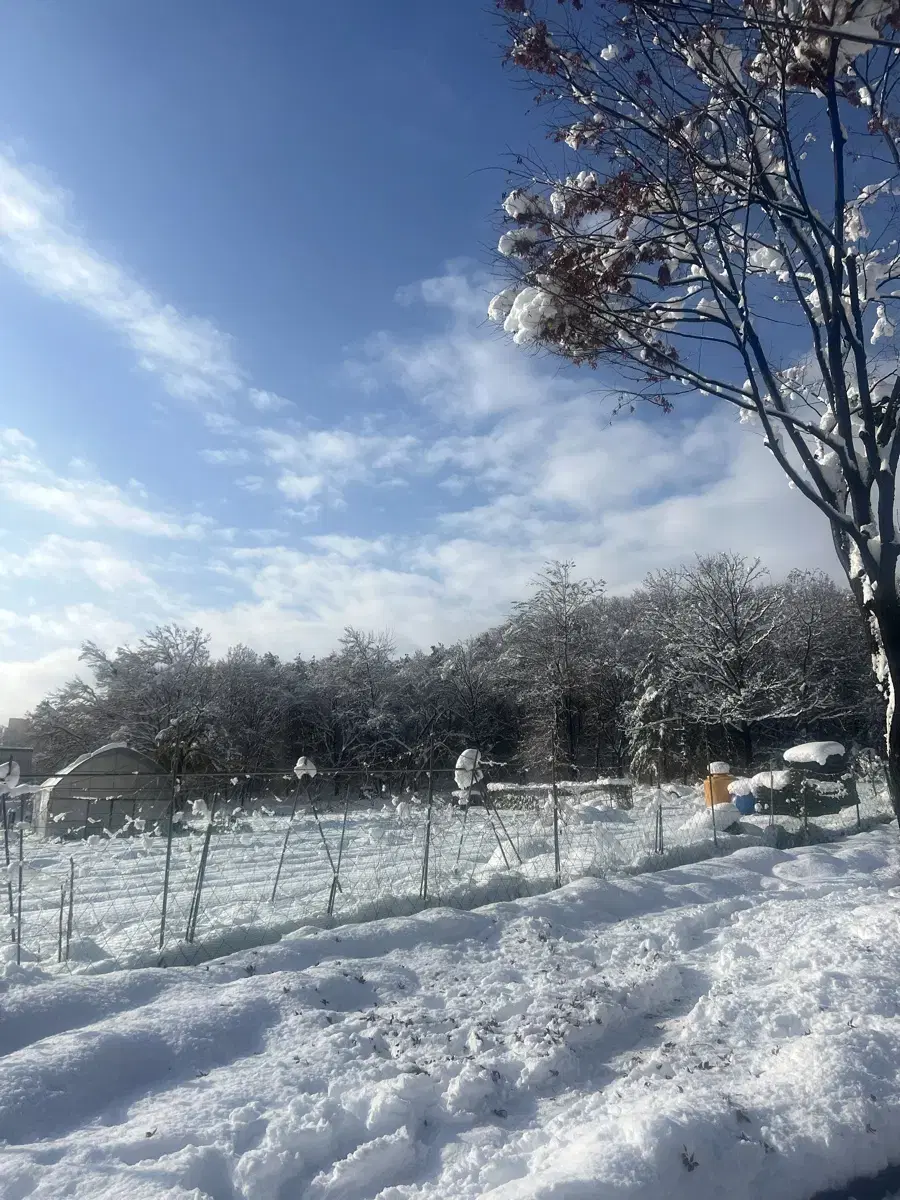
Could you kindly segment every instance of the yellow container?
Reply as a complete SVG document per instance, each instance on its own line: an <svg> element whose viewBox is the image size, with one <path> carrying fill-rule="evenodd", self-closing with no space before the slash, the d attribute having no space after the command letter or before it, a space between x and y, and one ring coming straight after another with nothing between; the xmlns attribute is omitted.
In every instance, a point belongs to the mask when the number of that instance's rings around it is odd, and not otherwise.
<svg viewBox="0 0 900 1200"><path fill-rule="evenodd" d="M735 776L728 774L711 774L704 781L704 794L707 807L711 807L716 804L727 803L731 801L731 796L728 790L728 785L734 780Z"/></svg>

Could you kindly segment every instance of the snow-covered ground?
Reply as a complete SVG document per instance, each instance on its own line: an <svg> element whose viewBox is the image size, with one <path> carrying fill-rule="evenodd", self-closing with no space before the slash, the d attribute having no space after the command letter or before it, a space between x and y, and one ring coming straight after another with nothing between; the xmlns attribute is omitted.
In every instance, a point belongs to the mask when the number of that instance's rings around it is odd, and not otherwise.
<svg viewBox="0 0 900 1200"><path fill-rule="evenodd" d="M583 880L551 893L467 912L436 908L413 916L287 936L279 943L196 967L53 976L37 965L9 966L1 989L0 1194L7 1200L152 1200L470 1200L606 1200L800 1198L883 1168L900 1157L900 866L896 829L883 826L835 843L787 850L756 845L712 861L615 881Z"/></svg>
<svg viewBox="0 0 900 1200"><path fill-rule="evenodd" d="M215 824L207 849L199 898L197 892L207 824L204 812L193 814L172 841L166 889L167 841L158 828L117 837L96 831L85 841L46 840L26 834L23 841L21 957L54 966L62 948L63 969L96 973L121 967L188 963L276 941L287 932L382 917L409 915L423 908L423 867L428 839L427 904L464 908L546 892L557 886L551 805L533 797L531 808L509 792L495 814L477 806L465 815L446 803L435 806L429 836L425 806L403 800L379 810L350 810L345 826L343 813L299 814L291 826L286 815L263 811L247 817L237 813L234 825ZM782 816L771 829L765 817L743 817L729 805L717 807L717 829L697 787L636 788L634 809L626 811L604 806L602 793L580 784L563 802L559 825L559 877L563 883L587 876L612 877L692 862L754 844L779 843L807 836L800 822ZM858 827L856 810L816 820L810 839L817 840ZM12 862L0 902L5 924L18 925L18 862ZM862 786L861 822L871 822L888 813L885 797ZM164 892L167 904L165 938L160 946Z"/></svg>

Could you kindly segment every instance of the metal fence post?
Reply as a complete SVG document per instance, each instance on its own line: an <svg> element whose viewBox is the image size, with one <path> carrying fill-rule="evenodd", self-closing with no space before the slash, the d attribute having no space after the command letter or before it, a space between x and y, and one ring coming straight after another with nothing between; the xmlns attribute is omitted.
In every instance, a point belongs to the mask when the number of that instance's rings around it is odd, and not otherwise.
<svg viewBox="0 0 900 1200"><path fill-rule="evenodd" d="M328 909L330 915L333 909L335 891L342 891L334 860L324 832L315 802L311 802L312 813L332 872L332 882L330 890Z"/></svg>
<svg viewBox="0 0 900 1200"><path fill-rule="evenodd" d="M424 851L420 890L420 897L424 907L428 904L429 865L431 840L434 787L433 765L434 761L434 741L432 737L429 752L427 807Z"/></svg>
<svg viewBox="0 0 900 1200"><path fill-rule="evenodd" d="M274 881L270 899L270 903L274 903L282 871L283 864L300 796L302 783L298 778L288 824L282 844L278 865Z"/></svg>
<svg viewBox="0 0 900 1200"><path fill-rule="evenodd" d="M709 794L713 841L714 847L718 849L718 844L717 829L715 811L715 797L713 791L712 782L711 765L708 759L708 741L707 743L707 779L709 783Z"/></svg>
<svg viewBox="0 0 900 1200"><path fill-rule="evenodd" d="M329 899L328 912L329 916L333 915L336 893L339 887L339 879L343 855L348 818L349 806L350 784L348 783L345 793L345 801L336 868L333 880Z"/></svg>
<svg viewBox="0 0 900 1200"><path fill-rule="evenodd" d="M559 803L556 770L556 730L554 725L552 736L551 772L551 784L553 807L553 828L554 850L555 884L557 888L561 887L561 866L559 836Z"/></svg>
<svg viewBox="0 0 900 1200"><path fill-rule="evenodd" d="M185 934L185 942L193 942L200 910L200 904L206 869L215 814L219 798L218 792L213 798L208 821L199 865Z"/></svg>
<svg viewBox="0 0 900 1200"><path fill-rule="evenodd" d="M20 822L19 834L18 877L18 886L16 932L16 961L17 965L21 963L22 913L23 907L23 882L24 860L24 828Z"/></svg>
<svg viewBox="0 0 900 1200"><path fill-rule="evenodd" d="M0 799L0 814L2 814L5 858L5 865L7 869L7 889L10 935L11 941L15 942L16 938L15 921L15 912L12 881L9 871L11 860L9 837L8 810L5 793Z"/></svg>
<svg viewBox="0 0 900 1200"><path fill-rule="evenodd" d="M65 948L65 961L69 962L70 949L73 930L74 902L74 884L75 870L74 857L70 857L70 868L68 898L68 907L66 933Z"/></svg>
<svg viewBox="0 0 900 1200"><path fill-rule="evenodd" d="M62 883L60 889L60 902L58 926L58 942L57 963L63 962L63 944L65 921L66 885Z"/></svg>
<svg viewBox="0 0 900 1200"><path fill-rule="evenodd" d="M167 918L173 836L176 796L175 780L173 775L172 788L172 795L169 807L166 840L161 916L158 949L162 950L165 942Z"/></svg>

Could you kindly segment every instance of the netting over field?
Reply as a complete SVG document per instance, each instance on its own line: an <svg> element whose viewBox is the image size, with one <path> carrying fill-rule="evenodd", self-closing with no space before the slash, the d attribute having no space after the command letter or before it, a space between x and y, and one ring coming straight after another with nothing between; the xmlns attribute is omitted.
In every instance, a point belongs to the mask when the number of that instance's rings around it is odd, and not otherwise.
<svg viewBox="0 0 900 1200"><path fill-rule="evenodd" d="M2 913L5 961L35 961L85 973L127 966L188 964L274 940L301 929L406 915L431 906L468 907L540 893L585 876L608 877L681 865L750 845L829 840L891 817L886 791L876 777L858 782L859 805L814 819L750 815L722 829L726 817L704 807L699 787L650 788L613 780L559 785L555 804L550 787L494 782L470 797L456 788L452 771L434 771L431 792L423 773L418 791L354 776L323 773L302 782L285 773L236 777L186 776L177 783L154 776L141 782L142 793L110 797L100 776L79 776L78 791L49 822L47 837L34 833L27 800L6 801L4 851L8 857Z"/></svg>

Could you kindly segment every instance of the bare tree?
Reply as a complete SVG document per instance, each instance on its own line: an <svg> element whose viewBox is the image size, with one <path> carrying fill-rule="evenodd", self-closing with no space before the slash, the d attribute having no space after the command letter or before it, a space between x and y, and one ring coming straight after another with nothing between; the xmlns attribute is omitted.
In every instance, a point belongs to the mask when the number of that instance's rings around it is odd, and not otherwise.
<svg viewBox="0 0 900 1200"><path fill-rule="evenodd" d="M777 653L775 633L781 614L781 599L778 591L766 586L766 573L760 563L731 553L697 557L695 564L667 574L674 602L659 614L659 629L666 646L666 670L689 709L689 719L702 727L727 729L748 767L752 761L754 732L760 725L794 713L795 698L787 687L786 673Z"/></svg>
<svg viewBox="0 0 900 1200"><path fill-rule="evenodd" d="M785 690L792 695L798 735L808 737L825 722L864 727L872 717L872 696L863 678L867 670L864 629L852 597L822 572L795 570L777 587L781 603L775 638L785 677Z"/></svg>
<svg viewBox="0 0 900 1200"><path fill-rule="evenodd" d="M558 740L561 763L571 768L577 765L582 734L586 692L592 664L590 610L595 600L602 594L603 584L589 579L578 580L573 577L574 563L553 561L534 580L535 591L530 599L514 604L512 618L505 632L505 659L518 696L532 720L533 739L541 757L549 757L551 747L546 744L551 729Z"/></svg>
<svg viewBox="0 0 900 1200"><path fill-rule="evenodd" d="M80 657L93 675L93 684L76 677L36 707L32 723L43 755L59 762L69 755L90 750L109 740L124 740L155 757L168 767L207 766L211 759L214 723L208 637L203 631L168 624L149 631L135 646L124 646L109 654L91 642L85 643Z"/></svg>
<svg viewBox="0 0 900 1200"><path fill-rule="evenodd" d="M564 173L529 168L504 203L512 226L499 248L517 266L515 283L494 299L489 313L520 343L534 343L580 363L614 362L636 382L622 393L669 409L686 388L729 404L760 426L766 445L793 486L827 517L841 564L865 619L873 670L887 708L886 741L892 802L900 818L900 607L897 572L900 543L896 488L900 441L900 383L892 313L899 299L900 255L890 232L900 180L900 57L894 33L900 23L900 2L887 0L545 0L546 20L524 0L498 0L507 17L510 61L530 73L543 99L559 106L554 136L569 148L582 169Z"/></svg>

